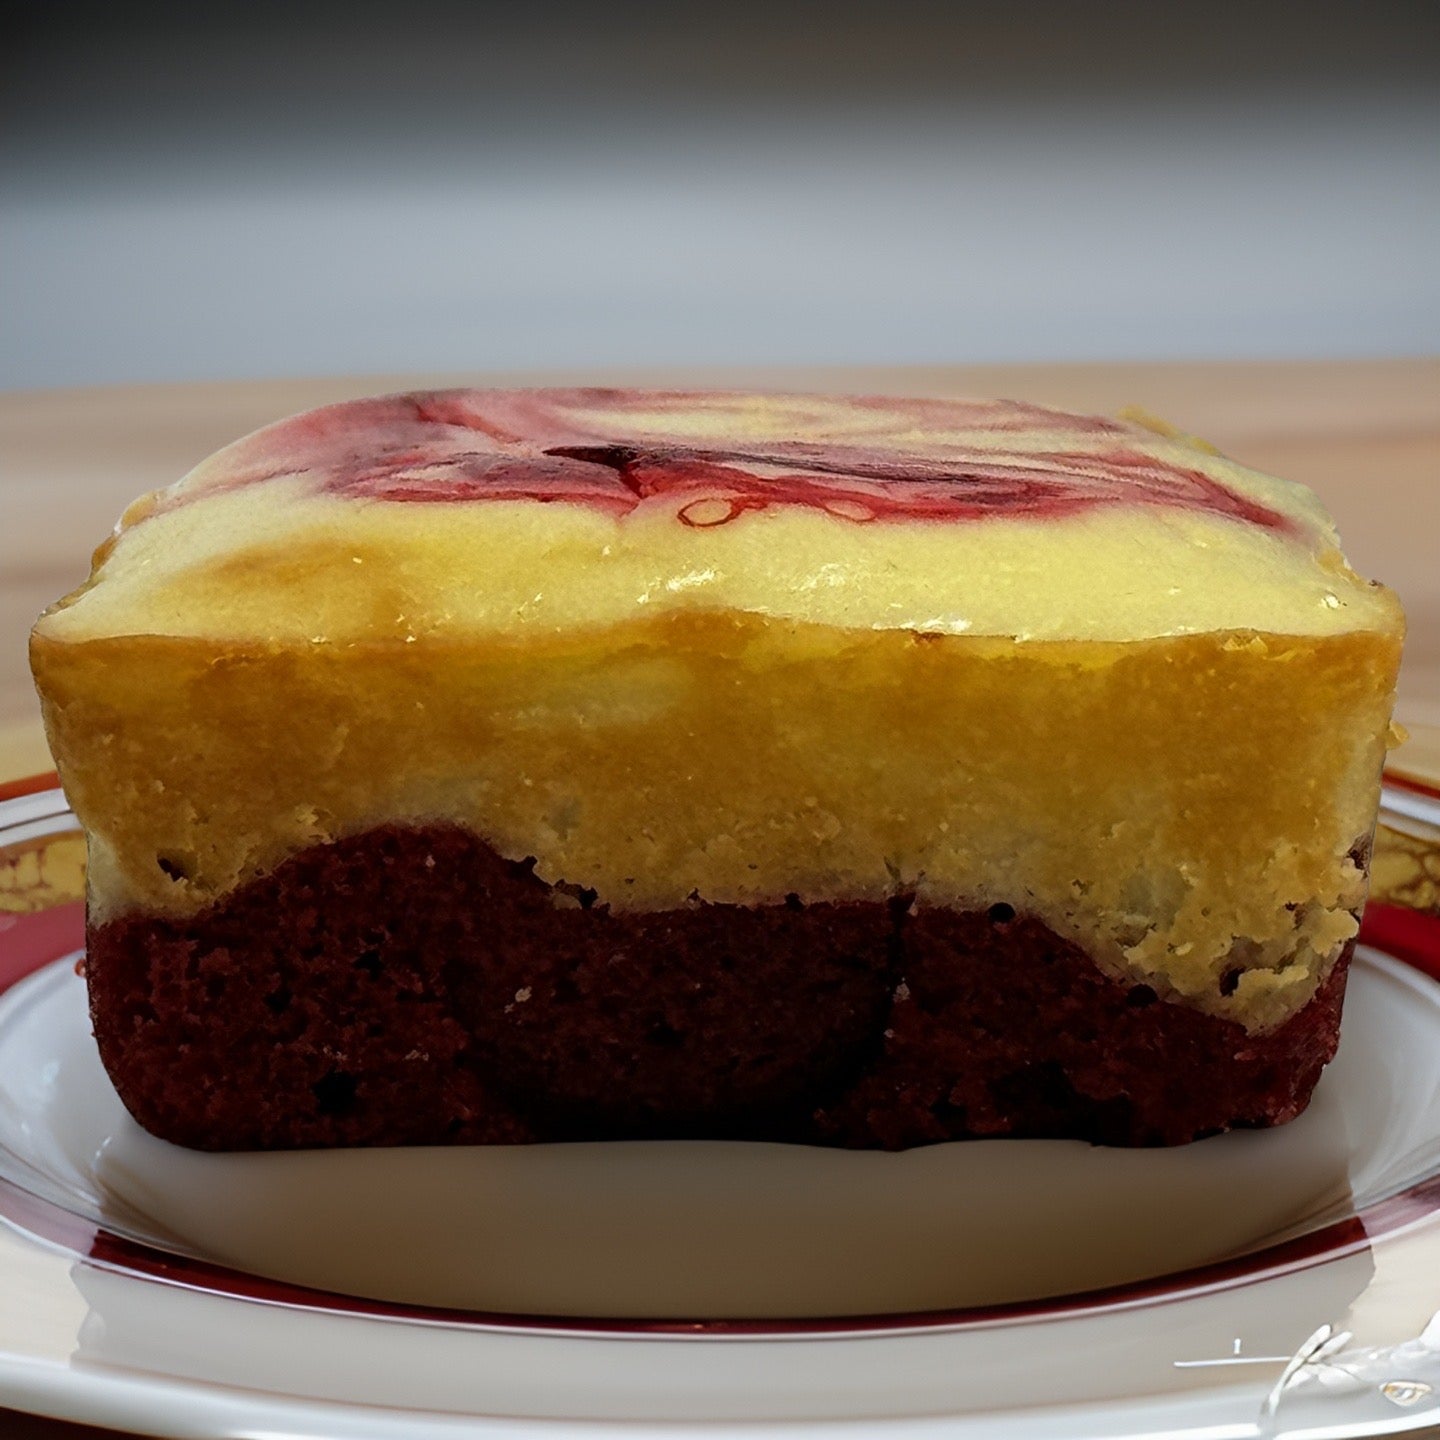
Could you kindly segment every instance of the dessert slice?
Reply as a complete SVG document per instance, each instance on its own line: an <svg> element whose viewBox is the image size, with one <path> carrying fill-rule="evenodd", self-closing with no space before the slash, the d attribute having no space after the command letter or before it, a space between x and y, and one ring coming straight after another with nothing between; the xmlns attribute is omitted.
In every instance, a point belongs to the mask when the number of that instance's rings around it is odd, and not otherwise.
<svg viewBox="0 0 1440 1440"><path fill-rule="evenodd" d="M1172 1143L1297 1115L1333 1050L1366 871L1403 624L1394 596L1348 569L1327 516L1307 490L1251 472L1164 428L1007 402L560 390L424 393L344 403L284 421L236 443L127 511L85 585L40 619L31 649L55 758L90 845L88 984L101 1057L132 1114L158 1136L213 1149L704 1134L897 1147L974 1135L1078 1136L1122 1144Z"/></svg>

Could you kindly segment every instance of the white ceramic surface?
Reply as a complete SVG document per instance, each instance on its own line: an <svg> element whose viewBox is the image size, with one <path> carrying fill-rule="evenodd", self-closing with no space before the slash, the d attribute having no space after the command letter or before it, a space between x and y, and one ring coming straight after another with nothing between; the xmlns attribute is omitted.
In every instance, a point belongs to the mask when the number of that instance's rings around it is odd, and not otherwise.
<svg viewBox="0 0 1440 1440"><path fill-rule="evenodd" d="M1408 1014L1404 979L1364 970L1350 1022L1357 1033L1303 1118L1275 1132L1238 1132L1174 1150L1108 1150L1073 1141L987 1141L934 1146L896 1154L733 1142L661 1142L207 1154L160 1142L130 1121L104 1074L90 1037L83 982L64 961L18 985L0 1001L0 1150L27 1168L29 1188L123 1236L281 1280L382 1300L531 1315L699 1320L883 1315L1011 1304L1108 1287L1207 1264L1351 1213L1352 1173L1365 1188L1353 1202L1369 1205L1413 1176L1409 1131L1432 1143L1440 1167L1440 1122L1380 1039Z"/></svg>
<svg viewBox="0 0 1440 1440"><path fill-rule="evenodd" d="M494 1434L591 1434L604 1422L658 1421L677 1431L705 1422L890 1422L905 1433L985 1434L1002 1413L1015 1434L1073 1434L1261 1434L1261 1410L1290 1357L1328 1323L1350 1334L1337 1353L1292 1375L1269 1434L1325 1433L1324 1427L1440 1419L1440 1218L1435 1195L1412 1205L1406 1228L1238 1286L1223 1281L1063 1312L825 1335L585 1333L582 1322L550 1330L434 1318L375 1317L217 1294L174 1277L141 1274L99 1246L92 1259L20 1216L0 1227L0 1389L7 1401L62 1415L182 1434L404 1435ZM32 1194L48 1194L66 1214L104 1219L108 1228L297 1278L437 1286L447 1244L467 1287L482 1282L490 1247L464 1241L461 1193L484 1173L473 1152L390 1154L393 1173L340 1156L292 1156L302 1170L273 1182L269 1157L199 1157L162 1148L133 1129L97 1069L76 979L63 962L24 981L0 1000L0 1123L7 1173ZM1309 1116L1289 1131L1136 1156L1136 1160L1197 1156L1196 1193L1208 1205L1226 1187L1234 1222L1248 1216L1257 1240L1273 1221L1277 1193L1292 1197L1290 1161L1323 1184L1333 1178L1338 1134L1353 1147L1338 1166L1365 1205L1440 1165L1440 987L1372 954L1357 966L1345 1044ZM1074 1162L1117 1157L1060 1143L955 1147L988 1182L1025 1177L1020 1207L1040 1196L1054 1212L1102 1213L1106 1202L1175 1236L1174 1260L1191 1260L1193 1198L1174 1177L1105 1187ZM768 1165L813 1198L831 1160L894 1162L894 1186L864 1185L872 1202L830 1264L872 1303L863 1253L909 1225L908 1209L933 1180L956 1185L952 1156L907 1175L906 1159L705 1146L697 1175L740 1166L763 1178ZM676 1147L602 1161L592 1147L562 1147L506 1183L547 1204L560 1255L528 1283L561 1293L590 1228L586 1185L664 1179ZM702 1193L695 1173L680 1187L698 1222L729 1207L749 1214L726 1233L732 1246L758 1234L765 1205L787 1205L783 1186ZM1063 1245L1039 1222L1034 1253L1017 1269L1017 1291L1073 1284L1078 1233L1062 1225ZM371 1253L379 1243L420 1255L422 1280ZM967 1223L968 1255L978 1263L990 1245ZM527 1283L505 1244L504 1283ZM582 1290L613 1273L602 1263L586 1267ZM715 1277L699 1265L686 1274L702 1294ZM981 1265L993 1300L1004 1265ZM1199 1176L1208 1152L1221 1180ZM267 1221L260 1192L273 1186ZM1105 1251L1130 1266L1136 1253Z"/></svg>

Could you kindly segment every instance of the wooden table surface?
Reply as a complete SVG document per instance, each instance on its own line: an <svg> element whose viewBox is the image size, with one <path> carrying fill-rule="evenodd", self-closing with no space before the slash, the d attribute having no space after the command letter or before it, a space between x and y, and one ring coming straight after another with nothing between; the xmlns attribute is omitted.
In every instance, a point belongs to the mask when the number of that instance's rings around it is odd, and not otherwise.
<svg viewBox="0 0 1440 1440"><path fill-rule="evenodd" d="M1359 362L920 367L873 369L675 369L602 373L395 376L0 394L0 777L49 768L25 659L25 636L39 609L85 579L89 554L135 494L168 483L222 443L282 415L349 396L439 384L603 383L781 388L949 395L1005 395L1081 410L1112 411L1132 403L1172 420L1254 467L1309 484L1330 506L1356 569L1391 585L1401 596L1411 620L1399 710L1408 723L1440 725L1440 359ZM0 1434L8 1440L76 1440L109 1432L24 1417L0 1407Z"/></svg>

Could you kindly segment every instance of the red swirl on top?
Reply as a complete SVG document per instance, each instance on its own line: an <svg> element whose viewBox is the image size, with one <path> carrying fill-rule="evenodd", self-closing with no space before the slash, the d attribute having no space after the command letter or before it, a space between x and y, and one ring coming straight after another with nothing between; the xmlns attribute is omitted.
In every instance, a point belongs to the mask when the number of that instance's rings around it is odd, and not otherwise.
<svg viewBox="0 0 1440 1440"><path fill-rule="evenodd" d="M1292 528L1290 519L1200 470L1152 452L1155 436L1119 421L1057 412L1021 402L593 390L445 391L383 397L331 406L283 421L222 450L170 503L181 503L208 488L245 486L284 476L310 477L322 493L358 500L435 503L513 500L583 504L623 517L650 501L669 501L680 523L702 529L777 506L807 506L856 523L891 520L968 521L997 516L1057 518L1116 503L1210 512L1275 530Z"/></svg>

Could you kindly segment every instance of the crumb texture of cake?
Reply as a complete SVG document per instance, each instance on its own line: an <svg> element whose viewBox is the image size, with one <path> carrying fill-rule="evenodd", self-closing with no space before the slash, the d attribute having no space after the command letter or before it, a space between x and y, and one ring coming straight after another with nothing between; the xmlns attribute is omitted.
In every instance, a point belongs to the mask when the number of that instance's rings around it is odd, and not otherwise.
<svg viewBox="0 0 1440 1440"><path fill-rule="evenodd" d="M910 901L744 907L693 904L669 911L609 913L589 895L559 897L533 874L458 827L387 827L302 853L188 922L134 915L92 928L87 965L100 1052L125 1103L153 1134L202 1149L671 1137L747 1138L891 1149L980 1136L1078 1137L1118 1145L1180 1144L1232 1127L1280 1124L1302 1111L1321 1068L1333 1055L1350 946L1308 1002L1267 1036L1106 977L1083 952L1003 903L977 914L927 908ZM254 964L255 935L269 935L266 966Z"/></svg>
<svg viewBox="0 0 1440 1440"><path fill-rule="evenodd" d="M200 644L138 638L51 650L47 678L57 756L86 755L64 771L68 793L90 832L92 913L193 913L309 846L390 823L460 822L552 883L594 890L611 909L673 909L695 895L715 903L886 899L906 891L960 910L1017 903L1114 973L1264 1028L1304 1001L1356 926L1365 878L1352 853L1373 824L1393 656L1370 635L1313 639L1200 636L1113 646L823 631L740 617L659 621L613 647L606 636L480 652L326 646L216 655Z"/></svg>
<svg viewBox="0 0 1440 1440"><path fill-rule="evenodd" d="M346 1085L373 1097L429 1065L431 1138L740 1129L783 1114L786 1137L902 1145L964 1133L1090 1133L1137 1144L1289 1118L1329 1055L1361 905L1404 626L1395 597L1349 569L1325 511L1306 489L1255 473L1157 422L1066 414L1018 402L590 390L433 392L356 401L288 419L237 442L127 511L83 586L40 618L31 651L53 753L88 840L93 1003L107 1064L133 1078L158 1056L193 1089L220 1033L183 1041L210 978L217 1008L288 994L255 1018L290 1036L291 1098L329 1084L333 1114L235 1144L383 1142L389 1121L337 1123ZM423 902L436 954L383 961L388 984L412 975L416 1030L361 1011L373 945L336 918L355 894L439 835L470 858ZM1223 1100L1197 1111L1169 1092L1170 1123L1142 1095L1143 1055L1166 1056ZM588 1112L560 1052L582 1056L623 1115ZM314 984L275 984L265 957L314 953ZM701 997L640 1034L671 984ZM1009 1023L987 998L1008 972L1024 1000ZM362 1063L336 1060L369 1022L382 1026ZM1042 1029L1089 1036L1094 1065ZM1027 1016L1036 1051L1026 1080L1018 1024ZM562 970L525 978L547 944ZM216 1076L264 1064L237 1051Z"/></svg>

